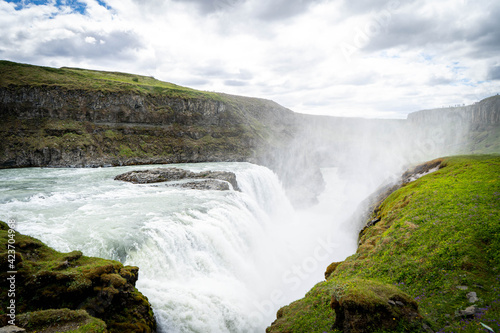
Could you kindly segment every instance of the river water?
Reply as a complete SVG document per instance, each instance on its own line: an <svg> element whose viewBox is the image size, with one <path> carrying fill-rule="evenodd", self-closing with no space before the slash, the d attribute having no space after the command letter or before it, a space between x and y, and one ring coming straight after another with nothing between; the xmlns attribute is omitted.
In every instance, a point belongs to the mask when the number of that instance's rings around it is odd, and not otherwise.
<svg viewBox="0 0 500 333"><path fill-rule="evenodd" d="M35 168L0 170L0 220L15 219L19 232L38 238L50 246L62 252L80 250L86 255L118 260L126 265L134 265L140 267L137 288L151 301L160 332L263 332L275 318L276 311L282 306L301 297L316 283L323 279L323 272L329 263L342 260L356 250L357 229L349 223L349 218L360 200L370 191L366 187L361 190L339 176L336 169L322 170L328 186L316 205L307 209L297 210L290 204L276 175L267 168L247 163L203 163L170 165L196 172L208 170L233 171L242 191L206 191L168 187L162 184L137 185L113 180L114 176L127 171L151 168L155 166L141 166L91 169L61 169Z"/></svg>

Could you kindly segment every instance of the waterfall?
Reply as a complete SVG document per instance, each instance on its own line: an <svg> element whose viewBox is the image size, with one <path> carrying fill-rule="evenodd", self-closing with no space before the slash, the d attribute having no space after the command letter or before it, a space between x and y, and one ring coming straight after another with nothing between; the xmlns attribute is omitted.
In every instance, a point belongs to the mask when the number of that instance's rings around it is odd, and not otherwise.
<svg viewBox="0 0 500 333"><path fill-rule="evenodd" d="M151 302L157 319L159 332L262 332L274 320L277 309L302 296L315 283L321 280L325 267L332 261L342 260L355 249L354 232L341 223L347 219L349 212L345 205L346 182L339 179L334 169L324 173L330 185L319 205L307 211L296 211L289 202L276 175L267 168L247 163L202 163L176 165L196 172L208 170L231 171L235 173L241 191L205 191L168 187L163 184L137 185L113 180L115 175L132 170L151 168L150 166L91 169L22 169L0 170L0 179L3 185L0 195L0 220L16 219L20 232L36 237L60 251L80 250L86 255L118 260L127 265L134 265L140 268L137 287Z"/></svg>

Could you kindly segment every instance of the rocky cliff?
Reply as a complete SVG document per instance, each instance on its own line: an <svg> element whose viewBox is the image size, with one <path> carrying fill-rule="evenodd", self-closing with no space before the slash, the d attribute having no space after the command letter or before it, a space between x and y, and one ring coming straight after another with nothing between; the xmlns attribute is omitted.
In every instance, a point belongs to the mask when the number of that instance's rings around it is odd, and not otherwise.
<svg viewBox="0 0 500 333"><path fill-rule="evenodd" d="M496 95L480 101L472 105L418 111L408 115L408 123L410 130L419 141L427 141L436 149L443 146L449 147L449 151L442 151L441 154L462 153L462 154L491 153L500 153L500 96Z"/></svg>
<svg viewBox="0 0 500 333"><path fill-rule="evenodd" d="M262 149L289 135L292 112L270 101L219 94L199 92L147 78L117 73L96 72L72 69L55 69L17 64L4 61L0 63L2 82L0 86L1 150L0 167L51 166L93 166L131 164L213 161L256 160L262 153Z"/></svg>
<svg viewBox="0 0 500 333"><path fill-rule="evenodd" d="M418 123L422 125L428 124L457 123L466 123L470 124L474 127L480 127L500 124L500 96L496 95L480 101L472 105L424 110L412 113L408 115L408 120L413 123Z"/></svg>

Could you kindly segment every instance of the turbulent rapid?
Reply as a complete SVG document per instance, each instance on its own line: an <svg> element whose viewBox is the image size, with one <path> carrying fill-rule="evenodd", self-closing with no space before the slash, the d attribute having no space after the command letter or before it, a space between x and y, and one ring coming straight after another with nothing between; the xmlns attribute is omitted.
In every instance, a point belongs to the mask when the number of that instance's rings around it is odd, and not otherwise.
<svg viewBox="0 0 500 333"><path fill-rule="evenodd" d="M235 173L241 191L207 191L170 187L160 184L139 185L112 180L115 176L126 171L153 168L151 166L86 169L47 169L37 168L0 170L0 220L16 219L19 232L41 239L48 245L60 251L80 250L86 255L118 260L127 265L134 265L140 268L137 289L147 296L153 307L160 332L261 332L274 320L277 309L302 296L315 283L321 280L326 266L333 261L340 261L355 251L356 229L347 223L358 200L367 190L356 191L338 176L336 169L323 170L328 189L320 197L320 203L307 210L297 210L290 204L276 175L267 168L247 163L203 163L172 165L196 172L210 170L231 171Z"/></svg>

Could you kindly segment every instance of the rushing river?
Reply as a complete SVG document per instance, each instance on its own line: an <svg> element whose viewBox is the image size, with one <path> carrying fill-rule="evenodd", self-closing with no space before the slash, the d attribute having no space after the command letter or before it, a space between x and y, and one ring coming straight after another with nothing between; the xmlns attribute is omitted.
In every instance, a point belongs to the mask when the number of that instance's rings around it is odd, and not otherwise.
<svg viewBox="0 0 500 333"><path fill-rule="evenodd" d="M112 180L115 176L126 171L150 168L153 166L140 166L92 169L50 169L36 168L0 170L0 220L15 219L20 232L40 239L53 248L65 252L80 250L86 255L118 260L127 265L134 265L140 268L137 288L147 296L153 306L160 332L262 332L275 318L276 310L300 297L316 283L323 279L323 272L329 263L342 260L356 250L356 230L347 221L363 193L352 194L352 186L339 178L335 169L323 170L328 189L320 196L320 203L306 210L295 210L288 200L276 175L266 168L247 163L204 163L171 165L195 171L214 170L233 171L242 191L207 191L168 187L162 184L138 185Z"/></svg>

